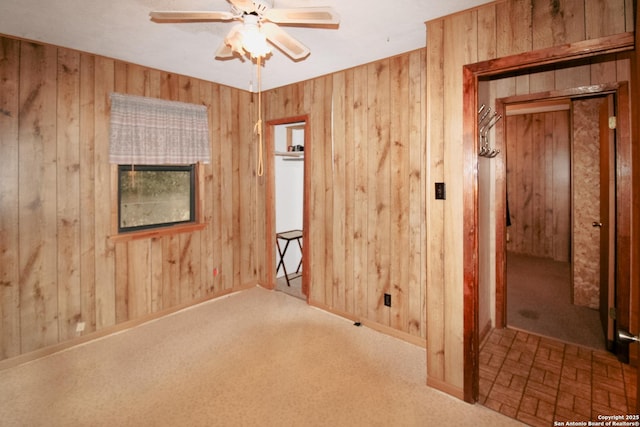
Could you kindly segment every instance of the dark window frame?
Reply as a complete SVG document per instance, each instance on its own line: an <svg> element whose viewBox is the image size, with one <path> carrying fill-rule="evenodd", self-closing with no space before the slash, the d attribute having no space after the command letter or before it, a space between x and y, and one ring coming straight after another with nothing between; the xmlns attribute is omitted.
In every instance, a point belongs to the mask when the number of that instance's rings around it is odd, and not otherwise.
<svg viewBox="0 0 640 427"><path fill-rule="evenodd" d="M198 219L198 214L197 209L198 205L197 201L198 193L197 185L198 177L198 169L196 164L188 165L117 165L117 230L119 234L135 233L136 232L161 229L169 228L178 225L196 224ZM127 173L133 170L141 172L149 171L186 172L190 172L190 190L189 198L190 214L188 220L148 224L126 227L122 227L121 222L122 209L121 190L121 181L122 173Z"/></svg>

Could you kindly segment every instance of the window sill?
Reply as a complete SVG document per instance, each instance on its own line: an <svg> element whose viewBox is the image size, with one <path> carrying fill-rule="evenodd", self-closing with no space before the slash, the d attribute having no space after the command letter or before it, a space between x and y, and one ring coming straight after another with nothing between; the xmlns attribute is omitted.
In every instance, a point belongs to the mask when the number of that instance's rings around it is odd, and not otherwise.
<svg viewBox="0 0 640 427"><path fill-rule="evenodd" d="M124 233L109 236L109 240L115 243L143 239L150 239L184 233L196 232L202 230L206 227L207 223L189 223L166 227L152 229L148 230Z"/></svg>

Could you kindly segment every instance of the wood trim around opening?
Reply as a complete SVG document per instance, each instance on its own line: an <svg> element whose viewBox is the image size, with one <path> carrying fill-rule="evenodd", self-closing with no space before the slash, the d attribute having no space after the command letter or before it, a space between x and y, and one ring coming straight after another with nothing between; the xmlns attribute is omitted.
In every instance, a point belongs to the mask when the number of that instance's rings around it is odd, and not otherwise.
<svg viewBox="0 0 640 427"><path fill-rule="evenodd" d="M633 50L635 45L635 33L628 32L598 39L583 41L467 65L463 66L463 149L464 165L463 188L463 233L465 237L463 244L464 295L463 308L464 341L463 345L464 357L464 400L474 404L479 398L479 369L478 288L478 160L476 151L478 146L477 129L478 80L482 77L496 76L516 72L522 72L545 65L566 63L574 60L593 57L611 53Z"/></svg>
<svg viewBox="0 0 640 427"><path fill-rule="evenodd" d="M308 194L310 194L310 180L308 168L311 153L310 140L310 121L308 115L296 116L266 121L266 147L265 151L266 185L266 244L265 252L267 268L266 267L267 281L265 287L269 289L275 289L275 249L276 245L275 230L275 145L274 126L303 122L305 132L304 139L305 151L304 155L303 212L303 245L308 248L309 234ZM309 304L310 292L309 286L310 280L309 272L310 258L310 250L303 250L302 257L302 291Z"/></svg>

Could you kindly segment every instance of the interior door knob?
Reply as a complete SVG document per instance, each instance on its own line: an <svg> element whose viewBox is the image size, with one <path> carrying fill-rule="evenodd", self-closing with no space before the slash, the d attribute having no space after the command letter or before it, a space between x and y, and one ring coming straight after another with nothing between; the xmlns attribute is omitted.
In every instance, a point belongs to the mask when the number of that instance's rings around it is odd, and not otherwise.
<svg viewBox="0 0 640 427"><path fill-rule="evenodd" d="M623 342L640 342L640 338L637 336L632 335L630 332L623 330L619 330L617 331L618 337L618 339Z"/></svg>
<svg viewBox="0 0 640 427"><path fill-rule="evenodd" d="M598 222L594 221L593 223L592 221L592 226L595 227L600 228L604 225L600 222Z"/></svg>

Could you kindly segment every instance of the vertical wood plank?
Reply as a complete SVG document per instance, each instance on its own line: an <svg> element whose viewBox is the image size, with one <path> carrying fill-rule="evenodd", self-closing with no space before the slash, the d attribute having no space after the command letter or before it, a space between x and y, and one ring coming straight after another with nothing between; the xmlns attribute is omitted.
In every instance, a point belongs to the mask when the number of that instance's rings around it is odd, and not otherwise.
<svg viewBox="0 0 640 427"><path fill-rule="evenodd" d="M588 40L615 34L624 29L626 25L625 10L625 0L590 0L585 2L585 16L586 38Z"/></svg>
<svg viewBox="0 0 640 427"><path fill-rule="evenodd" d="M506 251L517 252L516 239L517 236L515 224L519 223L520 213L519 205L517 202L517 193L518 189L515 176L517 169L516 158L517 160L517 142L518 116L507 116L504 120L506 121L505 128L505 134L506 148L505 155L507 159L505 176L506 180L506 194L509 212L510 224L507 229L506 242Z"/></svg>
<svg viewBox="0 0 640 427"><path fill-rule="evenodd" d="M20 77L19 170L20 195L19 200L19 262L21 274L20 285L20 299L22 351L27 352L58 342L57 266L56 259L57 242L56 231L56 84L57 48L24 42L21 46L20 67L22 71Z"/></svg>
<svg viewBox="0 0 640 427"><path fill-rule="evenodd" d="M58 87L56 136L57 146L57 176L56 180L58 253L57 277L58 287L58 314L59 340L72 339L76 334L76 324L81 318L80 247L80 200L78 196L80 191L80 157L79 102L80 80L79 76L80 58L78 53L68 50L60 50L58 54L58 70L57 77Z"/></svg>
<svg viewBox="0 0 640 427"><path fill-rule="evenodd" d="M234 251L229 249L233 244L234 208L233 210L234 193L235 195L233 173L234 168L233 161L234 150L230 146L225 149L221 148L222 151L220 160L221 164L221 168L219 176L220 197L220 240L221 246L218 255L221 267L220 274L223 289L232 289L234 276L233 269ZM226 141L234 147L237 142L233 138L232 116L227 116L223 121L221 115L221 141ZM229 106L232 105L232 91L226 87L220 87L220 104Z"/></svg>
<svg viewBox="0 0 640 427"><path fill-rule="evenodd" d="M496 6L481 7L477 10L478 32L479 33L477 50L478 56L478 61L483 61L496 58L497 54L496 50L497 46L497 25Z"/></svg>
<svg viewBox="0 0 640 427"><path fill-rule="evenodd" d="M163 261L164 257L163 247L163 242L161 238L152 238L150 242L150 268L151 272L150 297L150 312L154 313L164 309L164 297L163 293L164 289L164 274L163 269L164 265Z"/></svg>
<svg viewBox="0 0 640 427"><path fill-rule="evenodd" d="M131 95L142 96L147 96L149 88L147 84L148 80L148 70L141 66L133 64L124 64L125 77L126 81L126 93Z"/></svg>
<svg viewBox="0 0 640 427"><path fill-rule="evenodd" d="M390 166L390 217L389 244L390 252L389 281L390 285L389 290L392 300L389 323L391 327L403 331L407 331L409 296L409 255L404 252L408 246L409 234L408 219L410 194L409 181L409 114L400 114L398 118L389 118L390 124L390 152L389 156ZM407 112L409 108L409 58L406 54L390 59L390 108L392 112Z"/></svg>
<svg viewBox="0 0 640 427"><path fill-rule="evenodd" d="M444 312L444 204L433 200L433 186L435 182L444 182L444 104L445 98L444 80L445 76L444 63L445 54L444 41L444 20L427 23L429 38L427 61L427 102L426 106L427 146L427 200L426 204L427 214L427 252L428 256L426 293L428 322L427 323L427 373L428 381L444 381L445 373L444 346L445 325Z"/></svg>
<svg viewBox="0 0 640 427"><path fill-rule="evenodd" d="M201 205L200 207L202 216L199 220L210 225L200 232L201 246L200 258L199 263L200 267L201 291L201 295L212 295L214 290L214 277L213 272L214 268L213 247L214 237L212 220L214 211L213 197L213 165L214 159L212 158L208 164L199 164L202 180L199 184L199 188L202 194L199 195ZM210 136L213 132L213 106L212 89L211 85L203 85L200 85L200 103L207 106L209 129ZM210 150L213 154L213 148L210 141ZM219 163L219 156L214 160Z"/></svg>
<svg viewBox="0 0 640 427"><path fill-rule="evenodd" d="M591 74L590 76L591 68L589 64L586 64L568 68L559 69L555 71L555 89L558 90L566 89L590 85Z"/></svg>
<svg viewBox="0 0 640 427"><path fill-rule="evenodd" d="M127 257L126 261L128 274L128 317L130 319L139 319L151 313L151 264L150 262L151 256L150 252L151 242L148 238L143 240L134 240L127 243Z"/></svg>
<svg viewBox="0 0 640 427"><path fill-rule="evenodd" d="M464 362L466 355L458 349L463 347L464 321L464 268L461 268L461 262L465 257L464 243L474 236L466 234L471 230L464 230L465 208L463 201L465 196L464 177L473 166L465 162L465 152L463 148L463 131L459 119L464 110L463 99L463 84L462 65L476 62L477 30L477 19L474 10L454 16L444 30L444 49L446 53L444 59L444 89L447 94L444 101L444 149L443 153L444 167L444 180L447 185L447 201L444 207L444 252L445 256L444 277L445 288L444 321L444 328L447 332L444 338L444 354L446 362L445 382L462 390L464 386L465 375ZM460 43L460 35L465 42Z"/></svg>
<svg viewBox="0 0 640 427"><path fill-rule="evenodd" d="M571 189L571 145L570 122L569 111L556 113L553 118L554 123L553 144L553 176L554 186L553 190L554 198L553 202L554 210L553 228L554 240L554 259L565 261L569 261L570 251L570 247Z"/></svg>
<svg viewBox="0 0 640 427"><path fill-rule="evenodd" d="M532 211L533 204L532 195L532 179L533 175L532 150L533 138L530 131L533 120L531 114L518 117L517 142L516 150L517 154L516 177L517 193L517 204L520 208L519 222L515 226L516 233L517 249L520 253L531 253L532 227L533 216Z"/></svg>
<svg viewBox="0 0 640 427"><path fill-rule="evenodd" d="M426 191L426 144L422 144L425 137L424 125L426 86L426 53L421 50L411 54L409 60L409 105L408 110L409 128L408 151L408 183L409 191L408 226L409 232L407 237L408 257L408 307L407 332L412 335L426 338L426 319L422 319L426 314L426 292L424 284L426 277L426 240L424 222L426 215L425 201L427 196Z"/></svg>
<svg viewBox="0 0 640 427"><path fill-rule="evenodd" d="M544 250L545 240L543 239L544 233L544 213L545 207L544 202L546 169L544 140L545 141L545 114L534 114L532 124L532 146L531 150L532 170L532 203L531 240L532 252L537 255L543 257L547 255Z"/></svg>
<svg viewBox="0 0 640 427"><path fill-rule="evenodd" d="M82 319L85 323L85 334L96 330L96 284L95 217L95 163L95 61L92 55L82 54L80 66L80 109L79 113L80 139L80 202L80 275Z"/></svg>
<svg viewBox="0 0 640 427"><path fill-rule="evenodd" d="M130 320L130 315L129 300L130 296L129 263L129 246L127 242L121 242L116 244L114 249L115 253L115 323L121 323ZM136 286L132 282L131 286Z"/></svg>
<svg viewBox="0 0 640 427"><path fill-rule="evenodd" d="M542 71L544 72L531 73L529 81L529 87L530 93L536 93L551 90L555 87L555 71Z"/></svg>
<svg viewBox="0 0 640 427"><path fill-rule="evenodd" d="M19 92L20 41L0 37L0 267L0 358L3 359L19 355L21 351L20 302L19 225L19 117L20 113Z"/></svg>
<svg viewBox="0 0 640 427"><path fill-rule="evenodd" d="M554 249L553 218L555 211L553 204L554 190L554 172L553 168L554 150L554 143L553 145L555 117L558 113L552 113L543 115L543 133L542 138L544 150L542 160L545 167L543 190L541 197L541 203L543 203L542 216L542 223L545 225L540 237L543 241L541 245L544 256L550 258L554 259Z"/></svg>
<svg viewBox="0 0 640 427"><path fill-rule="evenodd" d="M346 298L346 276L347 272L346 257L346 221L348 190L346 186L346 164L347 160L346 147L347 143L345 131L345 121L337 118L345 117L346 112L345 105L346 100L345 93L346 76L344 72L333 74L331 89L332 87L331 126L331 135L333 158L333 172L329 187L333 194L331 218L333 223L332 243L331 250L333 257L332 269L333 305L335 309L345 312L347 303Z"/></svg>
<svg viewBox="0 0 640 427"><path fill-rule="evenodd" d="M160 79L160 95L162 99L177 101L179 97L179 76L175 74L171 73L162 73Z"/></svg>
<svg viewBox="0 0 640 427"><path fill-rule="evenodd" d="M195 232L181 235L181 256L180 260L181 276L181 294L184 302L199 298L203 294L202 287L200 262L201 260L201 230ZM188 103L197 104L200 96L199 81L193 78L181 76L178 78L179 84L179 101Z"/></svg>
<svg viewBox="0 0 640 427"><path fill-rule="evenodd" d="M344 99L342 106L344 117L343 130L344 158L344 187L345 191L344 214L344 238L345 264L344 270L345 304L344 310L349 313L356 313L356 299L357 295L355 277L356 246L353 244L356 233L356 219L355 215L356 207L355 196L356 178L357 172L355 167L356 157L354 140L355 134L354 69L344 71L343 94ZM339 119L340 114L334 114L334 120Z"/></svg>
<svg viewBox="0 0 640 427"><path fill-rule="evenodd" d="M241 127L241 123L257 123L257 96L246 93L238 93L236 107L239 115L235 132L240 136L240 141L237 147L237 155L234 159L234 165L238 187L235 195L238 201L238 205L245 213L238 218L237 231L239 247L237 251L238 257L234 262L238 262L236 269L238 272L236 285L243 286L249 283L254 283L257 276L257 248L255 239L251 237L256 235L256 224L258 213L252 208L256 205L257 197L257 171L259 138L252 128ZM261 245L260 250L265 246Z"/></svg>
<svg viewBox="0 0 640 427"><path fill-rule="evenodd" d="M611 54L592 62L590 68L590 84L592 85L609 83L617 81L617 65L614 54Z"/></svg>
<svg viewBox="0 0 640 427"><path fill-rule="evenodd" d="M162 271L163 276L162 281L163 286L162 289L163 307L171 307L180 304L181 300L180 287L181 283L180 278L180 240L178 236L173 235L171 236L165 236L162 240L162 249L164 257L164 263Z"/></svg>
<svg viewBox="0 0 640 427"><path fill-rule="evenodd" d="M113 66L114 70L113 85L113 91L124 94L128 93L128 75L129 77L128 66L129 64L119 61L114 61Z"/></svg>
<svg viewBox="0 0 640 427"><path fill-rule="evenodd" d="M332 286L329 278L327 280L326 260L327 252L325 236L326 218L325 203L326 195L324 191L325 182L325 146L329 141L324 140L324 106L316 104L313 100L320 99L324 91L325 79L317 79L304 83L304 90L305 110L310 112L310 137L311 145L310 149L312 157L324 160L317 163L305 163L305 172L310 174L312 182L317 183L311 187L308 197L309 203L309 242L305 242L305 248L308 252L311 265L303 267L311 269L314 282L317 280L325 286L311 286L309 300L324 304L331 305Z"/></svg>
<svg viewBox="0 0 640 427"><path fill-rule="evenodd" d="M184 233L178 237L180 252L178 264L179 264L179 288L180 302L183 303L190 301L196 297L195 291L197 284L196 279L197 267L194 262L195 252L194 246L196 245L195 233Z"/></svg>
<svg viewBox="0 0 640 427"><path fill-rule="evenodd" d="M223 150L221 142L223 140L221 111L222 109L221 90L219 86L212 86L211 91L212 101L209 111L210 115L211 151L212 156L211 163L212 174L210 179L207 174L207 179L210 183L209 198L205 198L205 217L209 209L208 204L210 204L210 220L209 227L211 231L212 243L211 241L210 255L212 263L212 268L215 268L217 274L213 279L212 288L209 290L213 293L223 290L223 284L221 279L222 257L223 252L222 239L222 213L224 208L223 197L223 189L222 185L224 165L223 154L230 150ZM213 269L209 272L213 275Z"/></svg>
<svg viewBox="0 0 640 427"><path fill-rule="evenodd" d="M241 150L246 150L246 146L254 139L252 137L242 138L246 135L241 135L236 127L238 122L246 113L246 105L243 110L239 109L241 104L239 94L233 92L231 95L231 109L235 112L230 127L231 137L233 141L231 171L232 182L236 182L239 184L232 187L232 202L231 206L242 206L242 200L241 193L243 185L240 172L241 164ZM232 253L232 264L229 271L231 274L232 286L236 286L241 284L241 270L240 266L243 262L240 242L242 242L241 225L241 217L232 215L230 229Z"/></svg>
<svg viewBox="0 0 640 427"><path fill-rule="evenodd" d="M534 0L532 4L532 31L533 35L532 44L533 50L542 49L583 40L585 36L585 15L584 0L565 0L552 2L541 0Z"/></svg>
<svg viewBox="0 0 640 427"><path fill-rule="evenodd" d="M322 153L320 158L323 160L322 173L323 180L318 181L323 183L319 191L324 197L323 207L324 213L324 223L326 228L323 234L323 249L322 253L324 268L326 273L325 280L330 280L332 275L334 260L329 251L333 247L335 228L338 221L334 221L334 203L335 195L333 191L334 173L334 135L332 119L332 105L330 101L332 99L333 85L332 76L326 76L319 79L323 84L318 88L320 96L328 101L321 104L321 108L317 111L319 119L321 116L320 126L321 140L326 141L322 146ZM335 299L340 296L334 294L334 289L340 285L335 287L332 280L331 285L327 286L325 290L324 300L329 306L333 306Z"/></svg>
<svg viewBox="0 0 640 427"><path fill-rule="evenodd" d="M497 53L498 57L513 55L529 51L532 49L533 42L532 25L532 0L524 0L520 1L508 1L501 3L497 9L496 18L497 16ZM454 16L451 20L455 20Z"/></svg>
<svg viewBox="0 0 640 427"><path fill-rule="evenodd" d="M112 217L106 213L112 213L111 201L109 197L96 197L94 201L95 221L95 248L96 258L95 262L96 284L95 288L96 302L96 330L116 324L115 277L115 259L114 246L108 237L112 232ZM111 194L112 188L112 167L109 163L108 156L110 106L109 94L115 89L115 61L100 57L95 58L95 148L94 153L95 175L95 195Z"/></svg>
<svg viewBox="0 0 640 427"><path fill-rule="evenodd" d="M369 260L368 256L367 213L369 209L369 189L367 185L367 173L369 169L368 156L368 140L367 136L368 122L366 94L366 88L368 84L368 74L365 67L360 67L353 70L353 98L354 158L355 177L354 202L354 229L353 240L354 254L355 314L367 318L369 292L367 279Z"/></svg>
<svg viewBox="0 0 640 427"><path fill-rule="evenodd" d="M382 325L389 325L390 310L384 307L384 293L390 293L389 281L390 277L390 245L391 240L390 229L391 214L390 159L391 144L389 131L390 115L389 102L390 98L389 83L390 75L389 60L374 63L367 66L368 80L367 92L368 118L369 171L368 169L369 204L367 233L369 242L368 255L370 269L368 274L369 292L368 304L369 308L369 317Z"/></svg>

